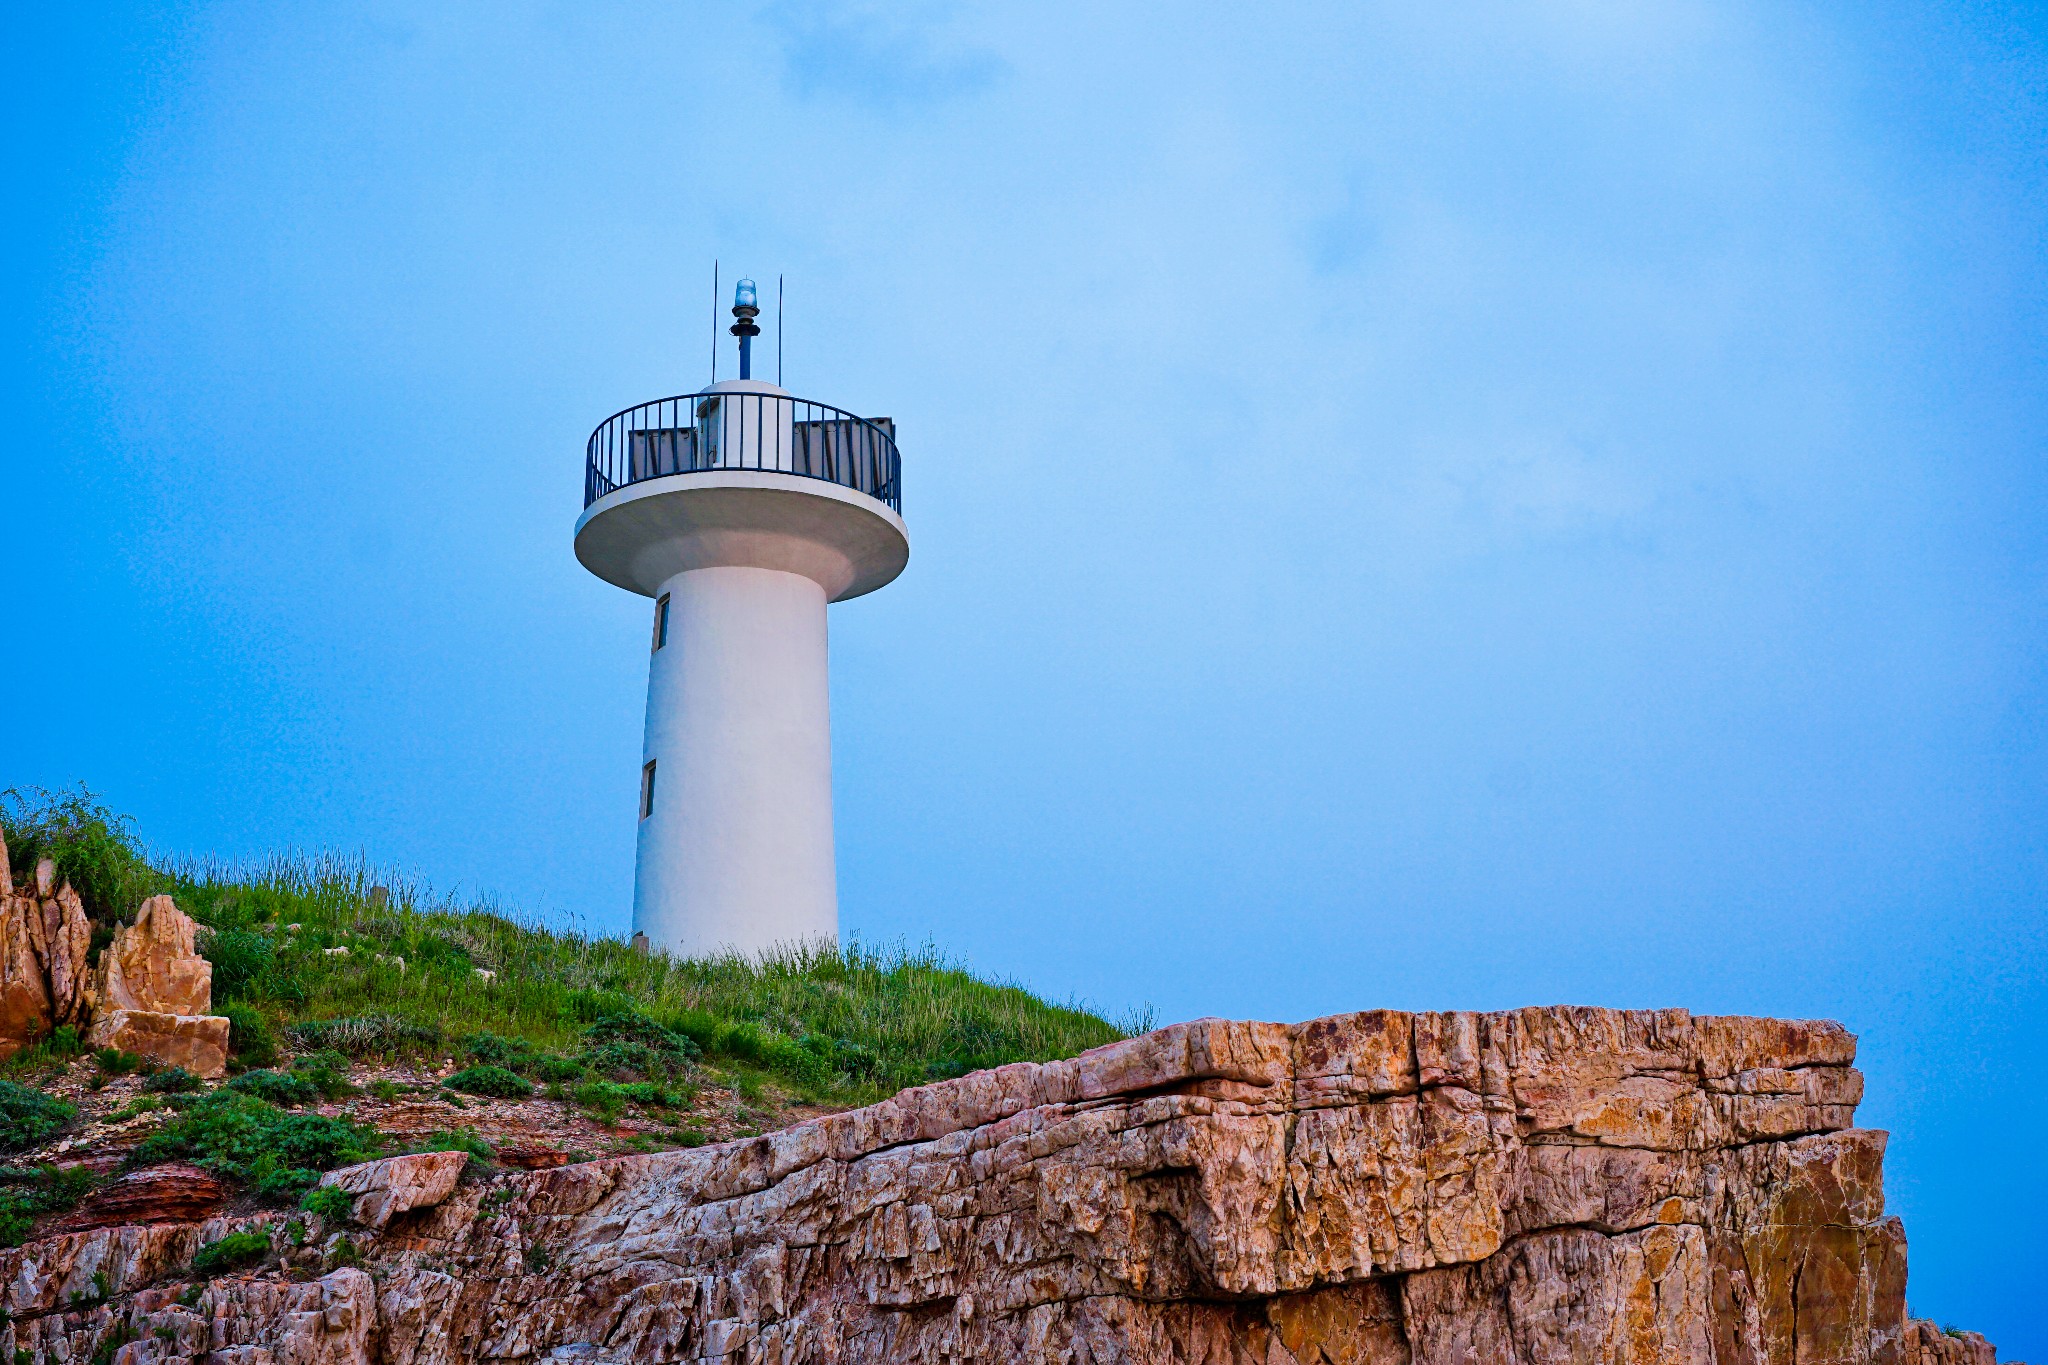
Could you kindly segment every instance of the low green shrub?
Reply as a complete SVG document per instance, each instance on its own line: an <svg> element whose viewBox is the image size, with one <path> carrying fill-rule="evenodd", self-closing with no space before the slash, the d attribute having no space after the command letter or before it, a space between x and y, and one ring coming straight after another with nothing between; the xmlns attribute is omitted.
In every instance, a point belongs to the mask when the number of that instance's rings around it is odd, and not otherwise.
<svg viewBox="0 0 2048 1365"><path fill-rule="evenodd" d="M696 1060L703 1051L696 1042L688 1036L677 1032L638 1012L615 1013L604 1015L586 1028L584 1035L590 1044L597 1045L619 1041L631 1041L689 1060Z"/></svg>
<svg viewBox="0 0 2048 1365"><path fill-rule="evenodd" d="M259 1262L270 1253L270 1240L267 1235L255 1232L229 1233L218 1240L204 1245L192 1256L191 1269L196 1276L209 1277Z"/></svg>
<svg viewBox="0 0 2048 1365"><path fill-rule="evenodd" d="M355 1197L335 1186L317 1186L306 1192L300 1203L300 1209L314 1214L329 1222L338 1222L350 1216Z"/></svg>
<svg viewBox="0 0 2048 1365"><path fill-rule="evenodd" d="M587 1048L577 1061L589 1072L615 1080L624 1080L654 1076L667 1076L671 1068L661 1054L643 1044L628 1040L619 1040Z"/></svg>
<svg viewBox="0 0 2048 1365"><path fill-rule="evenodd" d="M129 1053L113 1047L102 1047L93 1054L94 1063L103 1076L114 1077L130 1074L145 1067L147 1059L137 1054Z"/></svg>
<svg viewBox="0 0 2048 1365"><path fill-rule="evenodd" d="M589 1071L616 1081L639 1079L660 1081L684 1074L703 1052L694 1040L638 1013L612 1013L602 1016L585 1030L585 1049L579 1060Z"/></svg>
<svg viewBox="0 0 2048 1365"><path fill-rule="evenodd" d="M442 1084L448 1088L475 1095L509 1099L526 1099L533 1094L533 1085L512 1071L496 1065L477 1065L457 1072L447 1078Z"/></svg>
<svg viewBox="0 0 2048 1365"><path fill-rule="evenodd" d="M76 1114L76 1107L34 1088L0 1079L0 1152L16 1152L38 1145L61 1130Z"/></svg>
<svg viewBox="0 0 2048 1365"><path fill-rule="evenodd" d="M509 1039L484 1031L465 1040L464 1046L470 1058L479 1065L497 1067L512 1071L524 1070L534 1059L534 1046L524 1039Z"/></svg>
<svg viewBox="0 0 2048 1365"><path fill-rule="evenodd" d="M0 1168L0 1246L17 1247L29 1239L37 1215L67 1210L75 1206L94 1185L92 1174L81 1166L60 1169L49 1165L33 1168Z"/></svg>
<svg viewBox="0 0 2048 1365"><path fill-rule="evenodd" d="M539 1081L551 1084L557 1084L579 1079L585 1075L586 1067L576 1060L549 1053L535 1058L529 1072Z"/></svg>
<svg viewBox="0 0 2048 1365"><path fill-rule="evenodd" d="M576 1087L569 1094L575 1103L591 1112L607 1124L615 1122L628 1103L651 1109L670 1109L686 1103L694 1096L694 1087L685 1087L682 1092L652 1081L617 1083L594 1078Z"/></svg>
<svg viewBox="0 0 2048 1365"><path fill-rule="evenodd" d="M604 1124L609 1125L615 1122L622 1113L627 1102L627 1096L618 1084L602 1080L592 1080L577 1086L569 1093L577 1105L589 1111Z"/></svg>
<svg viewBox="0 0 2048 1365"><path fill-rule="evenodd" d="M229 1088L280 1106L299 1106L320 1098L320 1088L309 1080L299 1075L267 1069L258 1069L246 1072L229 1082Z"/></svg>
<svg viewBox="0 0 2048 1365"><path fill-rule="evenodd" d="M311 1114L291 1114L251 1094L225 1087L185 1103L184 1112L139 1144L130 1158L134 1166L182 1158L247 1185L266 1198L296 1197L314 1182L319 1172L377 1157L382 1144L378 1133L346 1120Z"/></svg>
<svg viewBox="0 0 2048 1365"><path fill-rule="evenodd" d="M299 1059L292 1064L292 1071L294 1075L310 1083L327 1099L336 1100L357 1092L357 1088L347 1078L349 1059L338 1051L327 1049Z"/></svg>
<svg viewBox="0 0 2048 1365"><path fill-rule="evenodd" d="M638 1082L618 1085L618 1090L632 1103L653 1108L671 1108L677 1105L680 1098L677 1093L669 1090L653 1082Z"/></svg>
<svg viewBox="0 0 2048 1365"><path fill-rule="evenodd" d="M159 1070L150 1075L143 1084L145 1090L160 1094L172 1094L187 1093L201 1088L203 1083L199 1077L181 1067L171 1066Z"/></svg>

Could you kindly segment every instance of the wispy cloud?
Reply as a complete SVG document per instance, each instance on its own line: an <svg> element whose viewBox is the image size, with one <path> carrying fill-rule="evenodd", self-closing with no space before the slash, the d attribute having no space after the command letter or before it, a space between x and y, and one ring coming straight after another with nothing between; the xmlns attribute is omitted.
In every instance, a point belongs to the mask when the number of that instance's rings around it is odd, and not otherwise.
<svg viewBox="0 0 2048 1365"><path fill-rule="evenodd" d="M781 32L786 85L799 97L844 100L886 113L938 104L974 95L991 87L1007 73L1007 65L991 50L952 43L945 31L944 12L927 8L912 16L880 6L787 6L770 13L770 23Z"/></svg>

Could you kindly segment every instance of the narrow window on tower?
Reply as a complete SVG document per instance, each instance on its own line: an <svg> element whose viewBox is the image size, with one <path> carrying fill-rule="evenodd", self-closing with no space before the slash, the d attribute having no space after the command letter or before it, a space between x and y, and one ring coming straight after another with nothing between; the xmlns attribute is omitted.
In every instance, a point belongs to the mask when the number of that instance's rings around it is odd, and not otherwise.
<svg viewBox="0 0 2048 1365"><path fill-rule="evenodd" d="M640 803L640 818L645 819L651 815L653 807L656 776L656 761L650 760L643 767Z"/></svg>
<svg viewBox="0 0 2048 1365"><path fill-rule="evenodd" d="M655 615L653 649L658 650L664 647L667 641L670 601L670 595L664 593L657 601Z"/></svg>

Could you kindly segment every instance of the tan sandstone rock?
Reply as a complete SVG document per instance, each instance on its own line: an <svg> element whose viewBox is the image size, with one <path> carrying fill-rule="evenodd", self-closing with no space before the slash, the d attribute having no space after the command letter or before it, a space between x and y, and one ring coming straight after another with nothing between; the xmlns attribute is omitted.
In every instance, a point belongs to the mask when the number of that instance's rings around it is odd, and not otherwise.
<svg viewBox="0 0 2048 1365"><path fill-rule="evenodd" d="M82 1025L92 1013L95 998L88 958L92 930L77 892L67 883L59 888L55 896L41 905L44 974L49 989L53 1025Z"/></svg>
<svg viewBox="0 0 2048 1365"><path fill-rule="evenodd" d="M1975 1332L1962 1332L1952 1335L1927 1320L1910 1320L1906 1328L1904 1365L1996 1365L1996 1351L1985 1338Z"/></svg>
<svg viewBox="0 0 2048 1365"><path fill-rule="evenodd" d="M0 887L0 1058L45 1038L56 1025L82 1025L91 1010L92 993L86 959L92 934L79 897L71 885L59 881L54 861L40 860L31 884L17 891L10 872ZM7 864L6 844L0 840L0 867Z"/></svg>
<svg viewBox="0 0 2048 1365"><path fill-rule="evenodd" d="M0 894L0 1056L8 1056L47 1036L54 1024L49 989L42 962L43 920L37 901L29 895Z"/></svg>
<svg viewBox="0 0 2048 1365"><path fill-rule="evenodd" d="M92 1048L110 1047L156 1060L167 1066L177 1066L208 1080L225 1075L231 1022L224 1016L178 1015L130 1009L102 1010L95 1015L86 1040Z"/></svg>
<svg viewBox="0 0 2048 1365"><path fill-rule="evenodd" d="M160 1014L202 1016L211 1013L211 965L196 950L197 924L176 907L170 895L157 895L143 902L133 923L118 930L99 962L97 997L101 1009L143 1011Z"/></svg>
<svg viewBox="0 0 2048 1365"><path fill-rule="evenodd" d="M133 923L120 929L100 956L92 998L93 1017L87 1040L92 1047L113 1047L185 1069L209 1079L224 1075L228 1053L229 1020L211 1014L211 964L196 951L197 925L165 894L146 899Z"/></svg>

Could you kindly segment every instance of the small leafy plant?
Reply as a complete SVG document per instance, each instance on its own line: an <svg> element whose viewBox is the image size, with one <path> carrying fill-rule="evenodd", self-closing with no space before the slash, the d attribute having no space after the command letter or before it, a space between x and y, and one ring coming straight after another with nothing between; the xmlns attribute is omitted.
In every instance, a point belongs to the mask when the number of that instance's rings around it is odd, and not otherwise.
<svg viewBox="0 0 2048 1365"><path fill-rule="evenodd" d="M467 1068L452 1075L443 1082L448 1088L480 1096L509 1099L525 1099L532 1095L534 1086L516 1073L498 1065L478 1065Z"/></svg>
<svg viewBox="0 0 2048 1365"><path fill-rule="evenodd" d="M310 1103L320 1097L320 1088L300 1075L267 1069L258 1069L246 1072L229 1082L229 1088L255 1097L275 1105L291 1107Z"/></svg>
<svg viewBox="0 0 2048 1365"><path fill-rule="evenodd" d="M194 1274L208 1278L261 1261L270 1251L269 1236L255 1232L238 1232L228 1234L203 1246L194 1254L191 1267Z"/></svg>
<svg viewBox="0 0 2048 1365"><path fill-rule="evenodd" d="M340 1099L358 1090L347 1078L349 1059L337 1050L326 1049L295 1061L292 1067L292 1074L314 1085L321 1095L330 1100Z"/></svg>
<svg viewBox="0 0 2048 1365"><path fill-rule="evenodd" d="M601 1080L592 1080L577 1086L570 1093L575 1103L588 1111L602 1123L608 1126L616 1122L624 1110L627 1098L620 1086L612 1082Z"/></svg>
<svg viewBox="0 0 2048 1365"><path fill-rule="evenodd" d="M300 1208L329 1222L339 1222L350 1217L355 1197L335 1186L317 1186L307 1192L300 1202Z"/></svg>
<svg viewBox="0 0 2048 1365"><path fill-rule="evenodd" d="M187 1093L201 1088L203 1084L199 1077L181 1067L169 1066L154 1072L143 1082L144 1090L160 1094L176 1094Z"/></svg>

